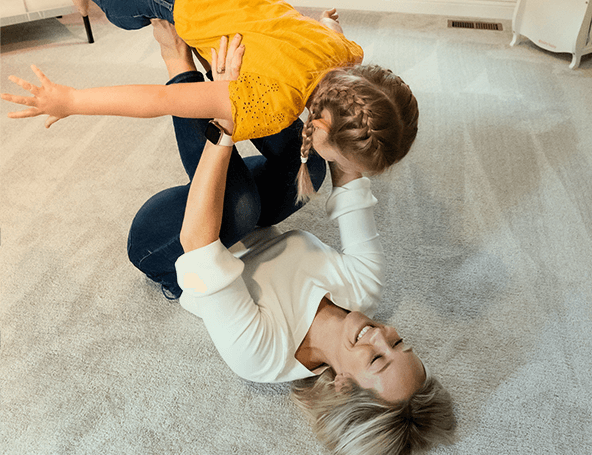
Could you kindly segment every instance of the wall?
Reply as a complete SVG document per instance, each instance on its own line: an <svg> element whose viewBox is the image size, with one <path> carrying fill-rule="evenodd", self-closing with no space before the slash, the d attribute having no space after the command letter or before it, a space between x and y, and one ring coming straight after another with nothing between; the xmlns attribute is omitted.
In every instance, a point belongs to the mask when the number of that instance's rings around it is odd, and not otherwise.
<svg viewBox="0 0 592 455"><path fill-rule="evenodd" d="M512 19L513 11L517 0L362 0L334 0L325 4L327 9L334 6L340 9L349 9L411 13L444 15L452 17L469 17L477 19ZM317 0L286 0L295 6L320 7L326 7Z"/></svg>

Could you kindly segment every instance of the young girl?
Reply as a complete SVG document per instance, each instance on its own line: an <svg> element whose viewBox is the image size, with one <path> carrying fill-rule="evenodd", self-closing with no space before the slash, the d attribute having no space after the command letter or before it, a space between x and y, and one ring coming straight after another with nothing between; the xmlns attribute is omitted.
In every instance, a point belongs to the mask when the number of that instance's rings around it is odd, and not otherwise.
<svg viewBox="0 0 592 455"><path fill-rule="evenodd" d="M188 118L217 118L229 120L233 142L272 135L290 126L308 105L310 114L303 128L298 192L301 200L313 191L305 164L312 148L330 162L342 158L339 165L356 167L370 173L381 172L405 156L416 136L418 115L417 103L408 86L388 70L375 66L361 66L363 51L357 44L344 37L335 10L326 11L319 22L303 16L284 1L260 0L245 2L238 0L139 0L133 1L95 0L114 24L126 29L135 29L148 25L156 18L175 24L179 36L203 58L211 60L211 51L223 36L234 36L233 40L241 40L248 50L245 54L240 77L236 80L164 86L153 85L112 87L77 90L52 83L35 68L43 86L37 87L15 77L10 78L33 94L33 99L3 94L2 99L29 106L27 110L9 114L13 119L48 114L47 126L68 115L116 115L136 117L152 117L166 115ZM222 74L226 68L222 65L213 70Z"/></svg>

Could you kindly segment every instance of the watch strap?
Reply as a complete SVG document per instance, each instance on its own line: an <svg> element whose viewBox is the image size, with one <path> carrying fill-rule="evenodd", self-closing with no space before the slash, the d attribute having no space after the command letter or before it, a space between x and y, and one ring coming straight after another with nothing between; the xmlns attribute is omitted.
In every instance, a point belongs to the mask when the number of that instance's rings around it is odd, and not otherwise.
<svg viewBox="0 0 592 455"><path fill-rule="evenodd" d="M228 146L232 146L235 144L233 140L231 135L227 133L224 129L219 123L214 120L210 120L210 123L216 127L219 130L220 134L218 140L215 145Z"/></svg>
<svg viewBox="0 0 592 455"><path fill-rule="evenodd" d="M236 143L232 140L232 136L228 134L223 130L220 138L218 142L218 145L225 146L232 146Z"/></svg>

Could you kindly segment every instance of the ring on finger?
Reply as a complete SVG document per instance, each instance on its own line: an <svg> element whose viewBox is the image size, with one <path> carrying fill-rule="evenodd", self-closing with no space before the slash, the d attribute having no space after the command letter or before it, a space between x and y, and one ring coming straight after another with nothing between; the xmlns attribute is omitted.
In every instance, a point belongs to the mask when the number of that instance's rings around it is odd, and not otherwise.
<svg viewBox="0 0 592 455"><path fill-rule="evenodd" d="M221 67L223 68L218 68L217 70L217 74L221 74L225 73L225 67Z"/></svg>

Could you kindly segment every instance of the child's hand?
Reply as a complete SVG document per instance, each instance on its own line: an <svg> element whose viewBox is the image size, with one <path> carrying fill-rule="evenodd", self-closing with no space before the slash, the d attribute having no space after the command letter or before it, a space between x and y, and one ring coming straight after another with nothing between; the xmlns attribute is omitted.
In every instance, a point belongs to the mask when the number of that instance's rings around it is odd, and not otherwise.
<svg viewBox="0 0 592 455"><path fill-rule="evenodd" d="M338 21L339 16L337 12L336 8L332 8L334 9L324 11L321 16L321 19L328 18L338 23L339 23L339 19Z"/></svg>
<svg viewBox="0 0 592 455"><path fill-rule="evenodd" d="M33 97L18 96L4 93L0 95L2 99L29 107L30 108L22 111L12 112L8 114L8 118L24 118L33 117L46 114L49 115L45 123L45 127L48 128L57 121L68 116L67 109L71 95L74 89L70 87L55 84L48 79L35 65L30 66L37 76L41 83L40 87L34 85L22 79L15 76L10 76L9 79L31 93Z"/></svg>
<svg viewBox="0 0 592 455"><path fill-rule="evenodd" d="M324 11L321 15L319 22L329 28L339 33L343 33L343 30L339 24L339 16L335 7L334 9Z"/></svg>
<svg viewBox="0 0 592 455"><path fill-rule="evenodd" d="M240 44L242 39L241 34L236 34L227 49L228 39L225 35L221 37L219 51L217 52L212 47L212 59L211 64L214 81L225 80L237 80L239 76L242 63L242 59L245 51L245 46Z"/></svg>

